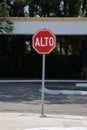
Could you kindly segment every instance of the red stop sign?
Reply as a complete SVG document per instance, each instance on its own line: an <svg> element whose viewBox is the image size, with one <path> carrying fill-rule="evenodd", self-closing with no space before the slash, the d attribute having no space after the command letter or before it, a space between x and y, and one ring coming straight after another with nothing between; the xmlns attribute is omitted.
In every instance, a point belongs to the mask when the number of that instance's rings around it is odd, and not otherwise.
<svg viewBox="0 0 87 130"><path fill-rule="evenodd" d="M56 46L56 38L54 34L49 30L45 29L41 29L43 30L39 30L34 36L33 34L33 37L32 42L33 40L32 47L40 54L49 54Z"/></svg>

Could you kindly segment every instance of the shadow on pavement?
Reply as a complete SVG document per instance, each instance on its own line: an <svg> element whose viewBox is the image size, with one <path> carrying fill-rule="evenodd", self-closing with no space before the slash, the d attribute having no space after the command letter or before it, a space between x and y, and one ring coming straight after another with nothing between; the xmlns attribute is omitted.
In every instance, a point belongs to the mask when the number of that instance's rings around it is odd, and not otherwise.
<svg viewBox="0 0 87 130"><path fill-rule="evenodd" d="M38 104L41 100L41 92L38 90L42 87L41 86L40 84L36 84L36 85L32 83L0 83L0 102L17 102L15 103L22 102L27 102L27 104ZM87 95L83 96L85 95L53 95L45 94L45 103L48 104L68 104L66 103L71 104L87 104ZM31 102L34 101L36 102Z"/></svg>

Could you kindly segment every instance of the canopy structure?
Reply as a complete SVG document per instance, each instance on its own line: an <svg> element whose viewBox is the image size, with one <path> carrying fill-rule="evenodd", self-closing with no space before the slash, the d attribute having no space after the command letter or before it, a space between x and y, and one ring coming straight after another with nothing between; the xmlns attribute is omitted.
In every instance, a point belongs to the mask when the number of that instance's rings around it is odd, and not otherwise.
<svg viewBox="0 0 87 130"><path fill-rule="evenodd" d="M85 18L52 18L54 17L48 18L42 18L44 17L40 18L24 17L7 17L6 19L12 22L13 22L13 29L11 33L9 34L15 35L15 34L18 35L28 35L28 34L30 35L35 34L38 30L46 28L46 29L50 29L55 35L87 35L87 20L86 16ZM8 35L9 33L9 32L7 33Z"/></svg>

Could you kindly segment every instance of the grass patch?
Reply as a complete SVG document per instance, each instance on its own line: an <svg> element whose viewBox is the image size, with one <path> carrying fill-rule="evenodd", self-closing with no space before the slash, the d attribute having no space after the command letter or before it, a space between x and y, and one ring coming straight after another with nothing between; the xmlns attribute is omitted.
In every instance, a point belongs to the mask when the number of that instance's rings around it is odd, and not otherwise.
<svg viewBox="0 0 87 130"><path fill-rule="evenodd" d="M87 88L86 87L82 87L70 86L53 86L55 87L51 86L46 86L47 89L54 90L76 90L87 91Z"/></svg>

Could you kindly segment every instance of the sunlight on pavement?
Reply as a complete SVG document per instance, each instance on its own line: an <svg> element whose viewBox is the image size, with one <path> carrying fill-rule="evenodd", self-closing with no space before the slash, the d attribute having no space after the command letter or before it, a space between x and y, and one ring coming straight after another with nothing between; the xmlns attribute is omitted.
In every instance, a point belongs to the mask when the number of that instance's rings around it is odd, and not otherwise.
<svg viewBox="0 0 87 130"><path fill-rule="evenodd" d="M39 128L27 129L24 130L87 130L87 127L67 127L69 128L58 127L54 128L56 127L47 127L49 128L45 127L47 128L44 127L43 128Z"/></svg>

